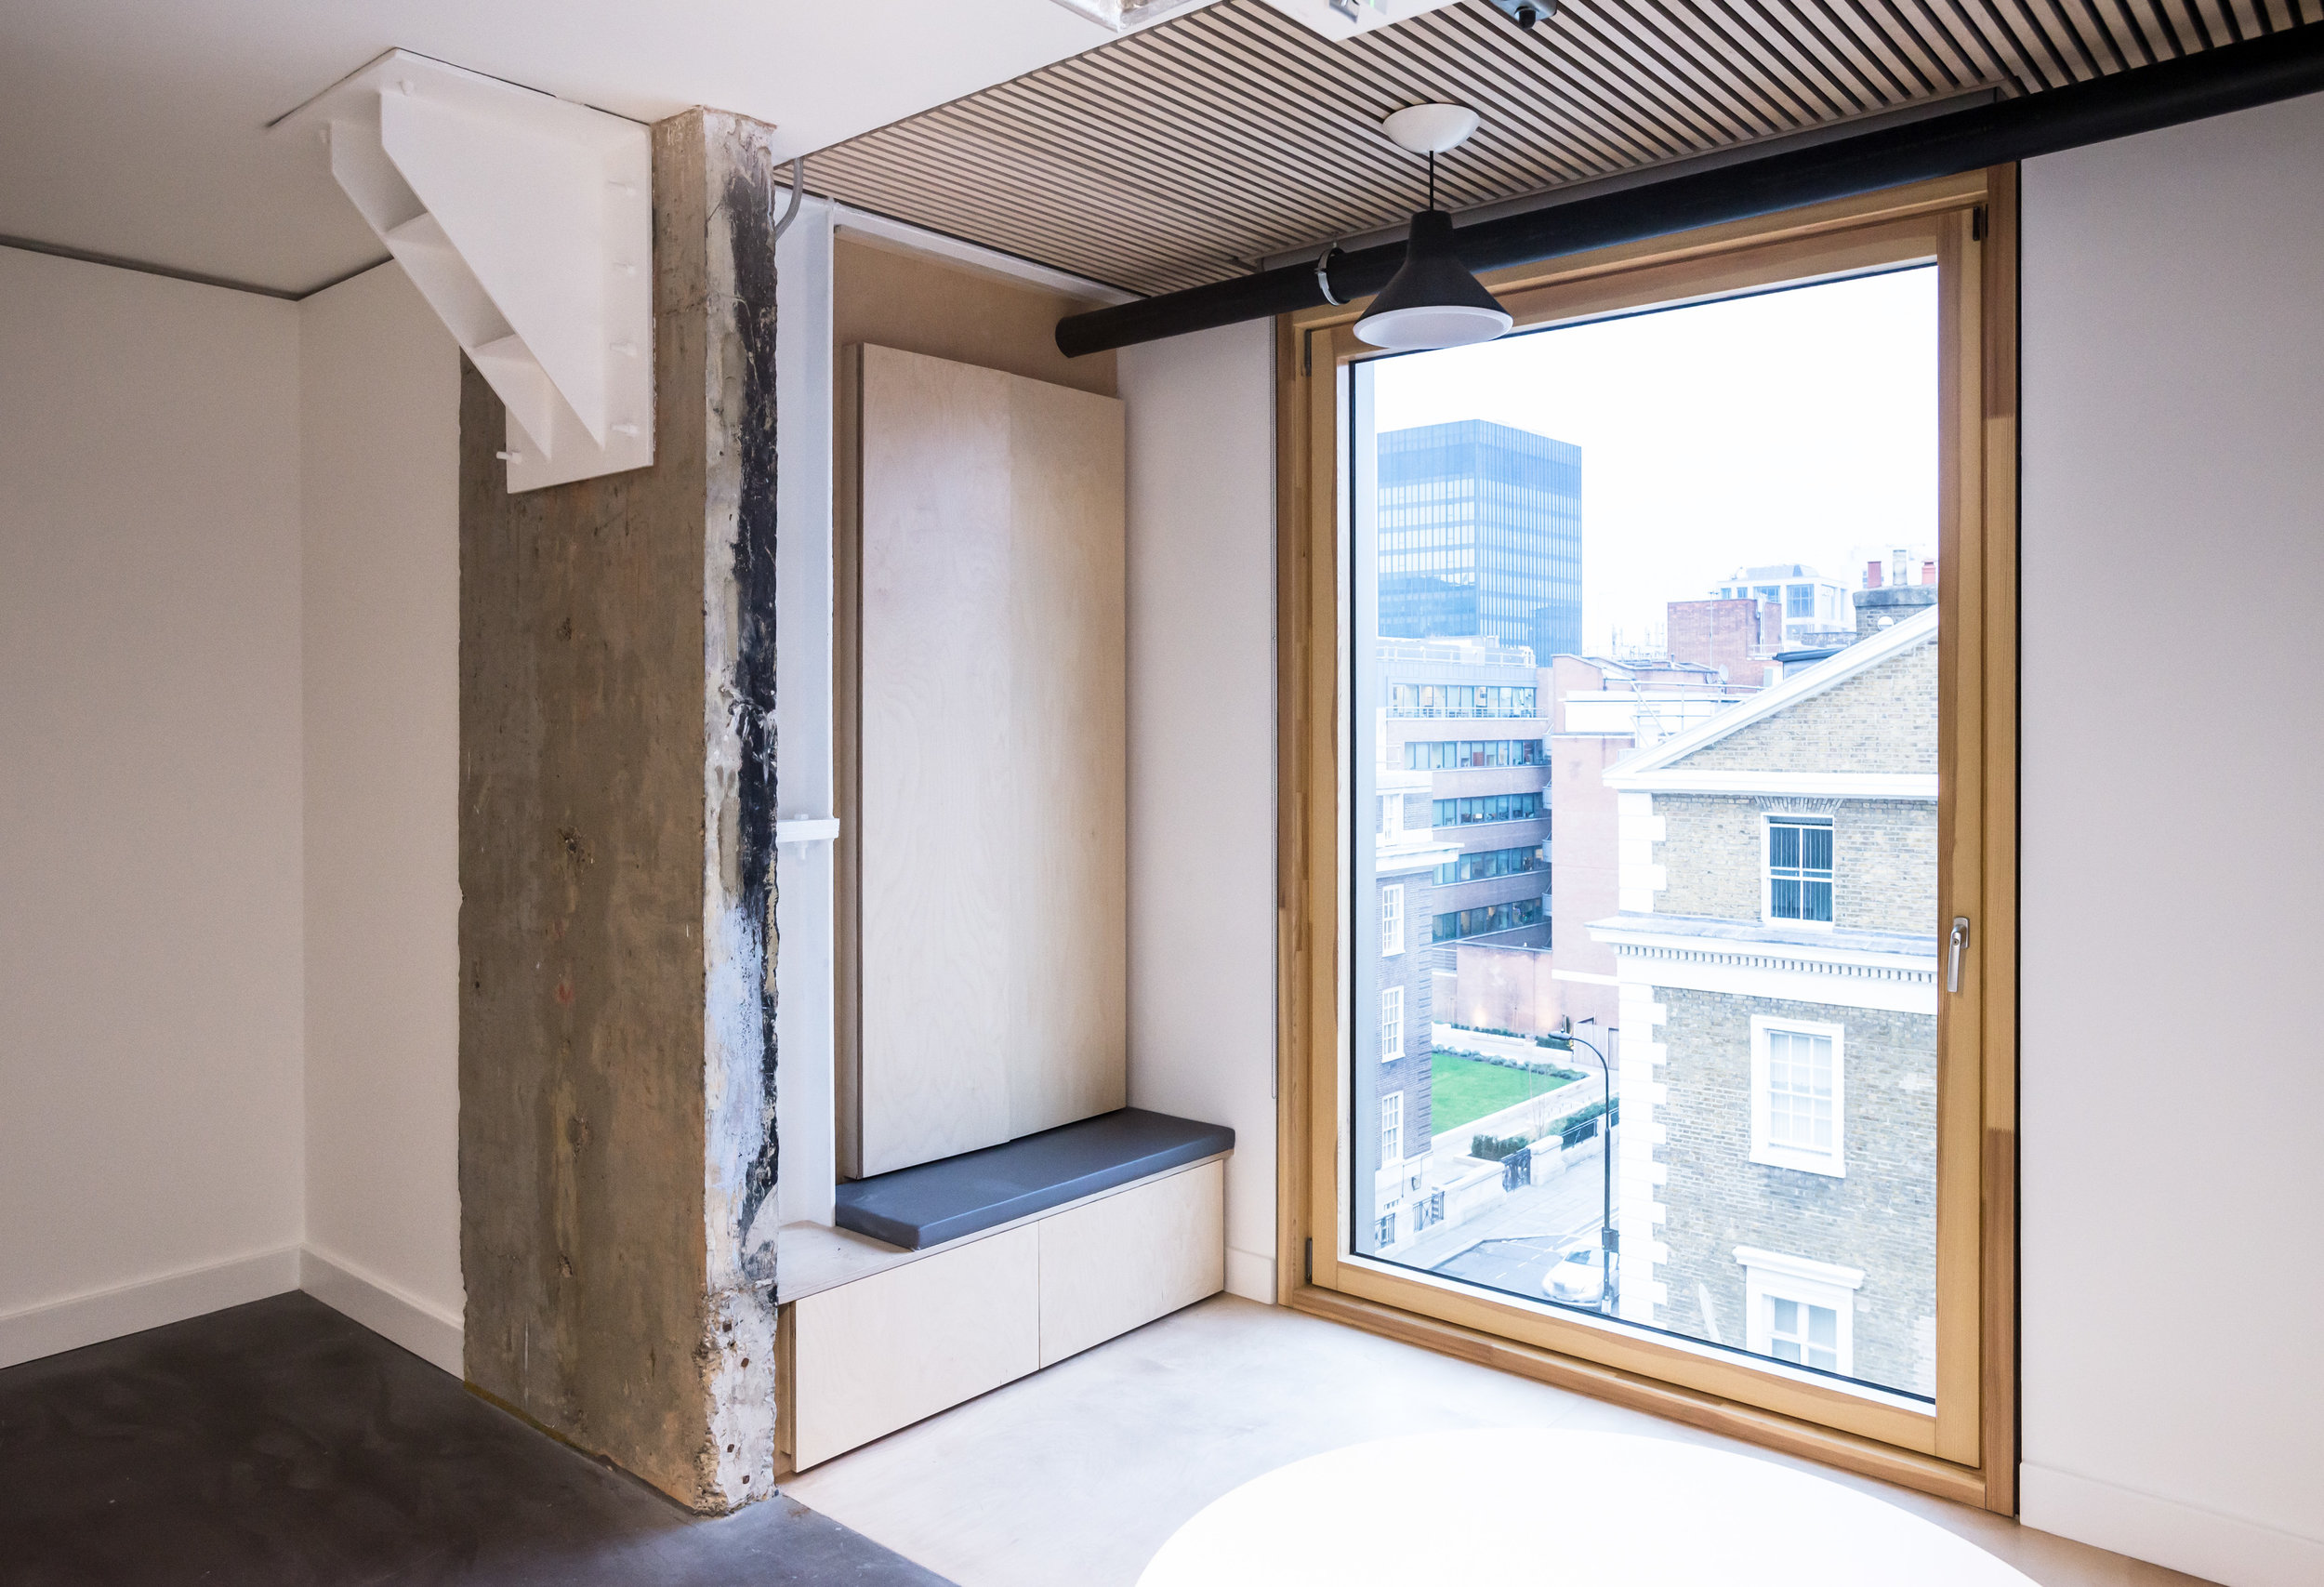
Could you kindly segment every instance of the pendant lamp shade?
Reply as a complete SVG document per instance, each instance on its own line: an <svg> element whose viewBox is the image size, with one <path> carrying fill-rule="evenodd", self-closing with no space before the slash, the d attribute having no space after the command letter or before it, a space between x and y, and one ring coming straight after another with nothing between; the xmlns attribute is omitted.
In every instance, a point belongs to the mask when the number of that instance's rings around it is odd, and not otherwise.
<svg viewBox="0 0 2324 1587"><path fill-rule="evenodd" d="M1370 345L1393 351L1424 350L1492 340L1512 327L1512 318L1460 261L1454 247L1450 213L1433 208L1413 215L1404 264L1353 328L1357 337Z"/></svg>

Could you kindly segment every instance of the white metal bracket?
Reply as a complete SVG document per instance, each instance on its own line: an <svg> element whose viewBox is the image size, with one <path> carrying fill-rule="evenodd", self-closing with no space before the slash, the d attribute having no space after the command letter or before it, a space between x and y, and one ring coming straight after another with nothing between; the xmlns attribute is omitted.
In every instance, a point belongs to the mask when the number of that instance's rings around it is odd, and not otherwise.
<svg viewBox="0 0 2324 1587"><path fill-rule="evenodd" d="M331 172L508 408L508 488L511 493L648 466L654 458L650 132L639 123L412 54L392 49L273 124L276 136L317 131L328 141Z"/></svg>
<svg viewBox="0 0 2324 1587"><path fill-rule="evenodd" d="M1454 0L1266 0L1269 5L1331 40L1340 40L1402 21L1408 18L1448 7Z"/></svg>
<svg viewBox="0 0 2324 1587"><path fill-rule="evenodd" d="M777 846L800 846L837 841L840 824L837 818L793 818L777 820L776 828Z"/></svg>

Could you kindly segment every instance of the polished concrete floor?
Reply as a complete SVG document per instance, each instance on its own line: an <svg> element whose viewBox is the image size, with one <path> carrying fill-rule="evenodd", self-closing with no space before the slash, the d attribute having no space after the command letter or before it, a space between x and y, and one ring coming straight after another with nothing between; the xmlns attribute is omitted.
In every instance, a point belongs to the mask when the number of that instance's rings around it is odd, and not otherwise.
<svg viewBox="0 0 2324 1587"><path fill-rule="evenodd" d="M718 1587L943 1587L943 1579L784 1497L722 1519L705 1520L466 1393L456 1381L303 1294L287 1294L0 1371L0 1587L140 1587L144 1584L418 1584Z"/></svg>
<svg viewBox="0 0 2324 1587"><path fill-rule="evenodd" d="M1310 1455L1397 1435L1471 1427L1599 1429L1713 1445L1828 1476L1932 1519L2047 1587L2198 1587L2195 1579L2027 1528L1987 1513L1839 1473L1279 1308L1220 1296L799 1475L782 1491L967 1587L1130 1587L1162 1542L1204 1506L1252 1478ZM1381 1471L1378 1489L1382 1524L1404 1525L1394 1472ZM1459 1557L1459 1540L1446 1539L1447 1558Z"/></svg>

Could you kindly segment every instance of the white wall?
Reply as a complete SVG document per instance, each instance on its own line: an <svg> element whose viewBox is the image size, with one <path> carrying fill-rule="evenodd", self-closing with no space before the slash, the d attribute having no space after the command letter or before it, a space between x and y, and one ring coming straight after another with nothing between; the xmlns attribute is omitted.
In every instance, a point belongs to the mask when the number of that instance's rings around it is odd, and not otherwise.
<svg viewBox="0 0 2324 1587"><path fill-rule="evenodd" d="M300 1226L301 803L297 309L268 298L0 248L0 1366L292 1287Z"/></svg>
<svg viewBox="0 0 2324 1587"><path fill-rule="evenodd" d="M398 266L390 262L299 303L301 387L300 494L304 545L306 1289L456 1374L462 1317L457 1169L458 348Z"/></svg>
<svg viewBox="0 0 2324 1587"><path fill-rule="evenodd" d="M1272 1301L1275 1238L1274 988L1274 602L1273 325L1260 322L1123 350L1117 371L1129 421L1130 1104L1232 1126L1238 1135L1227 1177L1228 1289L1254 1300Z"/></svg>
<svg viewBox="0 0 2324 1587"><path fill-rule="evenodd" d="M2324 570L2324 95L2032 162L2024 173L2023 1516L2029 1524L2241 1587L2324 1581L2324 1049L2314 996L2324 954L2324 694L2317 686Z"/></svg>

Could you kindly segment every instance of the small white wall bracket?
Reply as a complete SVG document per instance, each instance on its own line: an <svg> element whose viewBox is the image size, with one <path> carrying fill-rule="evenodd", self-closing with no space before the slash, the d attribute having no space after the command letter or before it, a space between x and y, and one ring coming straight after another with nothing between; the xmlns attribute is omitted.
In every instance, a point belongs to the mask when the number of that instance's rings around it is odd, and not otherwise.
<svg viewBox="0 0 2324 1587"><path fill-rule="evenodd" d="M304 134L327 139L332 174L503 402L508 413L508 489L512 493L649 466L654 458L651 156L649 129L628 120L400 50L390 50L273 124L275 136Z"/></svg>
<svg viewBox="0 0 2324 1587"><path fill-rule="evenodd" d="M776 828L777 846L802 846L836 841L841 823L836 818L789 818L777 820Z"/></svg>

